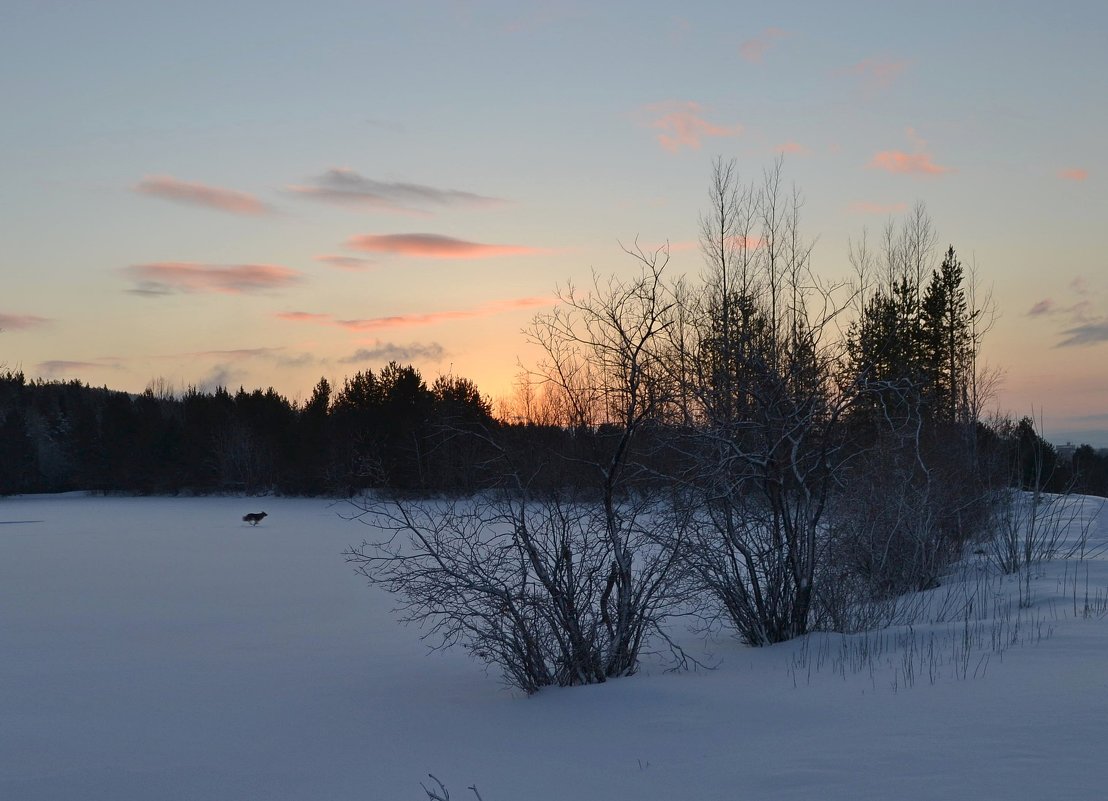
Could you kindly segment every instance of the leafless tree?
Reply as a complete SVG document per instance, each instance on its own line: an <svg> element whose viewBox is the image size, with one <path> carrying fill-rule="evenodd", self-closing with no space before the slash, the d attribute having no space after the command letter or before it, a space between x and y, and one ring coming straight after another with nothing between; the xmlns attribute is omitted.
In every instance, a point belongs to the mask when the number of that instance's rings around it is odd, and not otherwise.
<svg viewBox="0 0 1108 801"><path fill-rule="evenodd" d="M702 248L709 264L701 292L694 299L700 330L690 370L681 370L686 392L696 399L697 424L688 431L683 451L694 466L684 483L692 506L693 544L686 550L687 562L702 587L744 641L761 646L800 635L808 631L820 568L827 549L822 523L830 495L849 450L840 428L856 391L834 381L842 352L834 324L850 297L820 281L810 268L811 245L802 238L799 226L800 196L784 190L781 163L766 171L760 184L741 189L733 165L717 161L710 189L710 213L702 223Z"/></svg>
<svg viewBox="0 0 1108 801"><path fill-rule="evenodd" d="M437 646L462 645L479 659L502 670L507 682L531 694L545 686L595 683L635 673L644 644L656 636L667 642L661 623L683 600L676 578L682 556L686 513L666 492L657 492L657 471L648 464L652 449L642 445L644 430L672 405L671 382L658 360L655 345L669 325L671 302L662 282L667 253L634 251L640 274L628 281L595 279L591 292L583 295L569 288L555 312L537 317L527 335L547 353L537 375L559 398L567 416L563 424L581 439L581 447L561 457L583 476L574 489L535 489L533 463L495 440L497 487L464 500L365 500L355 516L384 534L347 551L347 558L365 575L398 597L406 620L426 625ZM667 548L657 547L657 528L668 530Z"/></svg>

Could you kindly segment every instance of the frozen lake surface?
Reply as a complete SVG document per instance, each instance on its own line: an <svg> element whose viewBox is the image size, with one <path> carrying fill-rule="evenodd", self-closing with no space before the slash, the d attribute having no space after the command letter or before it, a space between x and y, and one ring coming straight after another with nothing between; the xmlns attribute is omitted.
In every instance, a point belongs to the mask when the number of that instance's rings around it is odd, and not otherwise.
<svg viewBox="0 0 1108 801"><path fill-rule="evenodd" d="M1015 615L1001 601L1015 581L992 579L992 611L972 626L958 621L913 629L912 653L890 632L881 655L859 670L847 667L862 640L829 635L766 649L750 649L724 636L703 644L690 633L684 639L720 666L711 672L669 673L649 662L638 676L592 687L548 690L529 698L508 690L461 651L428 653L418 630L396 624L389 597L365 584L340 555L371 532L339 515L349 507L309 498L106 498L71 495L0 498L0 799L19 801L152 801L250 799L313 801L421 801L428 772L445 781L454 801L475 797L465 787L475 783L485 801L819 799L1100 799L1108 796L1108 617L1082 613L1086 591L1094 601L1108 589L1108 564L1100 560L1047 564L1032 577L1033 607ZM1107 512L1090 523L1092 543L1108 540ZM242 514L265 510L269 516L256 528L241 522ZM997 635L1012 642L991 649Z"/></svg>

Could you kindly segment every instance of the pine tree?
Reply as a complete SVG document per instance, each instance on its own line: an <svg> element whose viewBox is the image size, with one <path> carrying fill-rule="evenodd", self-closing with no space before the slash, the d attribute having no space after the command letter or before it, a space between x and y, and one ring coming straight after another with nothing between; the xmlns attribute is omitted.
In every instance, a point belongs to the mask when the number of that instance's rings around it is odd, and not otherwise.
<svg viewBox="0 0 1108 801"><path fill-rule="evenodd" d="M923 300L922 325L924 337L928 399L932 417L937 422L964 422L969 409L968 391L973 352L971 330L972 319L963 285L963 270L952 246L948 250L938 270L933 273Z"/></svg>
<svg viewBox="0 0 1108 801"><path fill-rule="evenodd" d="M851 378L869 388L871 397L888 412L907 402L914 408L921 392L925 374L926 355L922 318L918 303L919 289L913 276L905 274L888 287L877 291L867 303L860 318L849 329L847 345Z"/></svg>

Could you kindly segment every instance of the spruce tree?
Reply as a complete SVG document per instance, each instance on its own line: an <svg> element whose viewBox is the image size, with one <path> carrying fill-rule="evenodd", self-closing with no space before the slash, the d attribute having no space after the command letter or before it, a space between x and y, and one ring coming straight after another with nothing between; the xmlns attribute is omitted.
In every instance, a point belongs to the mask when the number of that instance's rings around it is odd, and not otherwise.
<svg viewBox="0 0 1108 801"><path fill-rule="evenodd" d="M964 421L968 408L968 374L972 364L971 314L963 285L963 270L952 246L948 250L938 270L933 273L923 300L922 319L929 405L933 419L937 422L951 423Z"/></svg>

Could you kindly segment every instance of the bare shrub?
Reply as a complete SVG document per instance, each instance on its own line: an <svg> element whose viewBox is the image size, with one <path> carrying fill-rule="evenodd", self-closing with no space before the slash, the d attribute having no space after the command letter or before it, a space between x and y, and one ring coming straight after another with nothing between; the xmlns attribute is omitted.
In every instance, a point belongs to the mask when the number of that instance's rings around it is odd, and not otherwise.
<svg viewBox="0 0 1108 801"><path fill-rule="evenodd" d="M347 558L365 575L399 597L406 620L428 625L439 647L460 644L482 661L500 667L508 683L531 694L545 686L588 684L635 673L645 641L662 633L661 623L682 599L677 579L687 517L657 478L655 440L646 434L668 406L671 392L657 358L656 342L669 323L669 301L661 278L668 254L633 251L640 273L630 280L594 280L592 291L582 295L569 288L555 312L536 317L528 336L548 354L537 375L557 398L565 431L573 433L572 447L554 456L519 452L486 431L486 439L498 455L491 467L493 489L462 501L364 501L357 517L386 533L386 537L347 551ZM571 487L534 488L543 458L564 458L577 474ZM657 545L659 527L669 532L666 549Z"/></svg>
<svg viewBox="0 0 1108 801"><path fill-rule="evenodd" d="M810 248L799 233L800 197L783 191L780 162L765 173L759 186L740 187L733 165L717 161L710 189L711 210L702 221L701 246L709 265L701 288L684 295L690 332L673 348L684 356L669 363L681 382L681 397L689 406L681 451L692 465L685 477L694 509L688 564L699 585L746 643L760 645L786 640L808 632L821 565L827 553L822 519L850 448L843 436L845 416L857 391L852 384L835 382L843 345L835 333L835 321L844 308L839 286L823 284L810 268Z"/></svg>
<svg viewBox="0 0 1108 801"><path fill-rule="evenodd" d="M675 559L668 552L648 546L652 527L673 519L662 503L628 499L618 505L614 528L596 500L552 492L536 498L525 492L500 491L462 500L397 500L364 502L358 518L385 533L387 537L347 550L346 557L365 576L399 598L403 620L425 626L435 648L459 644L479 660L500 668L507 683L530 694L549 685L565 686L596 683L635 672L644 642L659 632L659 625L679 600L670 588Z"/></svg>

